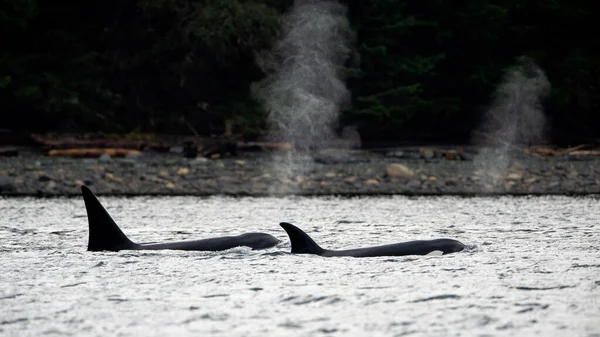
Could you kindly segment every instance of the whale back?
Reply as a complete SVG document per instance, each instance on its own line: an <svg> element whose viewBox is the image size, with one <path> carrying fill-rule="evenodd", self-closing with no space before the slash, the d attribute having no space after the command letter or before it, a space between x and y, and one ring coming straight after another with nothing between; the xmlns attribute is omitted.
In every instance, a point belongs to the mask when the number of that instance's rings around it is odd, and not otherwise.
<svg viewBox="0 0 600 337"><path fill-rule="evenodd" d="M427 255L433 252L444 254L447 254L463 250L465 246L461 242L451 239L418 240L377 246L353 249L339 250L330 250L322 248L303 231L290 223L283 222L279 224L287 233L290 239L292 247L291 252L298 254L314 254L327 257L332 257L336 256L357 257L399 256L410 255Z"/></svg>

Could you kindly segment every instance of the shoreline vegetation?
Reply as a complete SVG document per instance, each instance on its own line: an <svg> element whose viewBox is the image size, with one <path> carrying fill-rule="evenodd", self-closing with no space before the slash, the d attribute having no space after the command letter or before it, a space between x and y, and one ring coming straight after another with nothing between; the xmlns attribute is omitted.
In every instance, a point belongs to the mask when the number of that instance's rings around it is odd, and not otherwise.
<svg viewBox="0 0 600 337"><path fill-rule="evenodd" d="M379 147L335 148L307 153L296 153L289 143L245 143L226 138L201 139L197 137L172 136L141 139L103 139L65 135L61 136L32 136L35 145L0 147L0 196L81 196L80 185L88 185L97 195L134 196L140 195L249 196L355 196L378 195L457 195L466 196L489 195L587 195L600 194L600 148L596 145L582 145L570 148L559 148L547 146L513 147L501 153L496 151L500 148L451 145L440 146L424 145Z"/></svg>
<svg viewBox="0 0 600 337"><path fill-rule="evenodd" d="M280 124L311 141L308 131L337 119L339 128L355 128L363 141L411 141L449 143L469 143L472 132L484 124L491 128L516 123L525 127L516 136L535 134L562 146L599 141L600 105L598 44L600 37L595 31L597 6L590 2L524 0L519 2L477 1L454 2L386 1L284 1L262 0L166 1L142 0L119 3L54 3L35 0L10 0L0 10L0 29L4 38L0 58L0 101L2 105L2 128L29 133L102 132L195 133L204 136L233 132L254 141Z"/></svg>

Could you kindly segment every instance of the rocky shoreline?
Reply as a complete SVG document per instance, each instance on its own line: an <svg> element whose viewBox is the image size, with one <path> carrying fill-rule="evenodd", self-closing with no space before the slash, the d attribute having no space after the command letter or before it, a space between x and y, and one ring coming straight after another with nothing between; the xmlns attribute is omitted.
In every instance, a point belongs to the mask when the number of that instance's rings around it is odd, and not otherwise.
<svg viewBox="0 0 600 337"><path fill-rule="evenodd" d="M452 151L413 147L378 150L340 150L315 153L310 156L297 155L292 158L285 152L243 152L233 156L211 159L202 157L186 158L180 153L166 153L144 152L140 155L116 158L104 155L98 158L79 159L47 156L37 151L20 150L16 156L0 157L0 196L79 196L81 184L89 185L97 195L194 195L198 196L221 195L245 196L294 195L339 195L343 196L378 195L545 195L553 194L574 195L600 194L600 156L538 156L516 151L502 161L492 158L492 163L480 160L481 150L464 149L449 156Z"/></svg>

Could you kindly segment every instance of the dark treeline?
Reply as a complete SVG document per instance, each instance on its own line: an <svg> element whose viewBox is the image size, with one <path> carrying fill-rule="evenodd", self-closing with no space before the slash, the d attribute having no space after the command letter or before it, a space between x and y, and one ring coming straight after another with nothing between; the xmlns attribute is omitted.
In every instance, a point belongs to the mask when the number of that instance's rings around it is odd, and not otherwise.
<svg viewBox="0 0 600 337"><path fill-rule="evenodd" d="M265 113L250 95L250 85L264 77L254 60L256 52L268 49L279 31L281 16L292 4L292 0L119 0L68 2L25 0L0 0L0 98L2 113L0 128L36 132L137 132L190 133L192 129L203 135L222 134L228 124L235 134L251 139L261 135L265 127ZM598 7L595 1L557 0L540 1L440 0L357 0L349 2L349 18L356 35L353 52L348 61L348 85L353 95L353 107L341 113L341 125L356 125L364 140L428 140L465 143L479 123L505 71L514 66L516 57L529 56L544 70L553 88L543 103L554 143L572 143L600 138L600 36L596 33Z"/></svg>

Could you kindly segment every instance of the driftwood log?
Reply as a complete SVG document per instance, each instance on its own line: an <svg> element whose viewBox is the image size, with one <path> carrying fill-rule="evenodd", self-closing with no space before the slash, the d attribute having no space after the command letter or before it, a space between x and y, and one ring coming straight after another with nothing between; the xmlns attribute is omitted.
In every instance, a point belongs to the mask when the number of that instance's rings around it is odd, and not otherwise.
<svg viewBox="0 0 600 337"><path fill-rule="evenodd" d="M555 149L550 147L542 146L532 146L526 149L526 153L531 154L545 156L554 156L552 157L568 155L573 156L600 156L600 150L581 150L587 147L588 148L593 147L593 145L587 144L583 144L563 149Z"/></svg>
<svg viewBox="0 0 600 337"><path fill-rule="evenodd" d="M192 158L199 156L217 158L228 154L235 155L237 151L257 151L288 150L292 148L291 143L265 142L244 142L238 141L232 137L223 136L219 137L183 136L169 135L155 135L133 139L122 138L120 139L98 138L87 137L82 135L31 135L36 145L53 157L63 156L68 157L95 157L105 154L116 157L124 156L145 151L181 153L185 157Z"/></svg>
<svg viewBox="0 0 600 337"><path fill-rule="evenodd" d="M130 155L141 155L141 151L136 150L132 149L116 148L75 148L73 149L54 149L49 151L48 154L51 157L61 157L84 158L94 158L102 156L104 153L112 157L124 157Z"/></svg>
<svg viewBox="0 0 600 337"><path fill-rule="evenodd" d="M16 148L12 147L0 147L0 157L13 157L18 156L19 152Z"/></svg>
<svg viewBox="0 0 600 337"><path fill-rule="evenodd" d="M109 139L111 138L92 138L84 136L61 135L57 136L51 135L31 135L32 139L43 149L48 151L54 149L94 148L119 148L123 149L150 150L160 151L164 152L168 151L171 147L188 143L196 143L199 141L196 137L160 135L150 137Z"/></svg>

